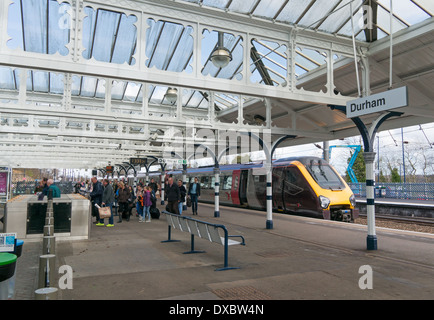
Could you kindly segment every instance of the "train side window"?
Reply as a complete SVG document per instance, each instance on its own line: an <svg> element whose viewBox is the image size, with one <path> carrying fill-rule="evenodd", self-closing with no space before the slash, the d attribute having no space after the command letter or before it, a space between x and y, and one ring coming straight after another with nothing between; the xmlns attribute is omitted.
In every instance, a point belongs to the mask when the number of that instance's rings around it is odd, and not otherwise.
<svg viewBox="0 0 434 320"><path fill-rule="evenodd" d="M209 188L209 177L207 176L205 176L201 178L201 188Z"/></svg>
<svg viewBox="0 0 434 320"><path fill-rule="evenodd" d="M225 176L223 181L222 188L224 190L231 190L232 186L232 176Z"/></svg>
<svg viewBox="0 0 434 320"><path fill-rule="evenodd" d="M211 179L211 183L209 187L209 188L214 189L215 187L215 176L212 176Z"/></svg>

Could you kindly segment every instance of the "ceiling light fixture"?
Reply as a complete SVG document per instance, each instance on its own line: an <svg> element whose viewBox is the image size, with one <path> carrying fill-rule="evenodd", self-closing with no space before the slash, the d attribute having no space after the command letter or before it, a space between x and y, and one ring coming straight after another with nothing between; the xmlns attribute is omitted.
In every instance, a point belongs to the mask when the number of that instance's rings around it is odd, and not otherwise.
<svg viewBox="0 0 434 320"><path fill-rule="evenodd" d="M166 92L165 97L168 101L172 105L176 103L178 95L178 90L175 88L170 88L170 86Z"/></svg>
<svg viewBox="0 0 434 320"><path fill-rule="evenodd" d="M222 32L218 32L218 42L217 47L212 53L210 58L213 64L218 68L223 68L227 66L232 59L232 55L230 51L226 48L225 48L223 44L224 42L224 33Z"/></svg>

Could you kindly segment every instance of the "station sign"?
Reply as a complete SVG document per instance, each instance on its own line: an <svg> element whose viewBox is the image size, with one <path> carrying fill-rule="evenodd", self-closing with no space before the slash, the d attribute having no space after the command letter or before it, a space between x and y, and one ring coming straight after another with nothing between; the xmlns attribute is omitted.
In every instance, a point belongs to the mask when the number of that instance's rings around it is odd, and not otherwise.
<svg viewBox="0 0 434 320"><path fill-rule="evenodd" d="M114 169L114 167L112 166L106 166L106 173L108 174L112 174Z"/></svg>
<svg viewBox="0 0 434 320"><path fill-rule="evenodd" d="M187 160L185 159L179 159L169 158L167 159L163 158L159 158L158 161L159 164L169 163L172 164L181 164L185 165L187 164Z"/></svg>
<svg viewBox="0 0 434 320"><path fill-rule="evenodd" d="M130 164L135 165L143 165L143 166L147 165L147 158L130 158Z"/></svg>
<svg viewBox="0 0 434 320"><path fill-rule="evenodd" d="M398 88L389 90L376 94L352 100L348 101L346 104L346 112L347 118L351 118L388 110L406 106L408 105L408 90L406 86Z"/></svg>

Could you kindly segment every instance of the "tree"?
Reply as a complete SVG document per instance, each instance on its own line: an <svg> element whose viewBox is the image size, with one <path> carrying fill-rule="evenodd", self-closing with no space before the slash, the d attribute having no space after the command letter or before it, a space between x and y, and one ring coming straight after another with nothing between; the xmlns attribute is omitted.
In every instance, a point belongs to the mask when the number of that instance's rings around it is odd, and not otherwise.
<svg viewBox="0 0 434 320"><path fill-rule="evenodd" d="M397 183L401 182L401 178L397 168L395 166L394 168L390 168L391 172L391 182L393 183Z"/></svg>

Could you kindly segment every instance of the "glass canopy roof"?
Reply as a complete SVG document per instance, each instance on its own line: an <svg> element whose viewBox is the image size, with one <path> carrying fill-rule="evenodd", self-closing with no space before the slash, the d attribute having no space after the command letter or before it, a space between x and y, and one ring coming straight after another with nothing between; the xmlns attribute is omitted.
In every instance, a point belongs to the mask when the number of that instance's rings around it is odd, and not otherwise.
<svg viewBox="0 0 434 320"><path fill-rule="evenodd" d="M354 17L356 40L369 42L387 36L390 32L390 0L200 0L178 0L178 1L237 13L344 36L352 37L351 13ZM10 39L6 44L9 48L44 54L58 53L64 56L69 54L70 28L62 25L66 12L71 8L67 2L59 4L56 0L14 0L9 7L7 30ZM137 17L116 11L84 7L86 17L83 22L82 31L83 58L118 64L136 65ZM194 42L192 35L194 28L168 21L148 19L146 35L146 66L174 72L192 72ZM250 57L251 81L271 86L285 85L287 69L286 46L266 40L254 39ZM240 80L245 46L240 36L224 33L224 45L231 53L233 58L229 65L223 69L214 66L209 58L218 42L218 31L204 29L201 54L202 74L218 78ZM394 0L393 5L393 31L395 32L431 17L434 11L434 0ZM40 71L27 71L27 91L62 95L64 75ZM72 97L105 99L105 80L86 76L72 75ZM142 84L120 81L112 81L112 101L141 103L143 99ZM296 78L324 64L326 59L320 51L297 48ZM182 107L205 109L209 107L209 94L202 91L182 89ZM20 70L0 66L0 90L19 91ZM149 84L147 91L149 104L170 105L165 96L167 88ZM373 20L377 31L376 37L364 32L363 24L368 2L373 2L376 15ZM220 110L236 107L240 100L238 96L218 94L215 99L215 109Z"/></svg>

